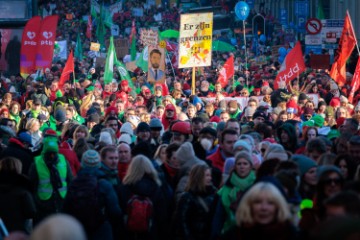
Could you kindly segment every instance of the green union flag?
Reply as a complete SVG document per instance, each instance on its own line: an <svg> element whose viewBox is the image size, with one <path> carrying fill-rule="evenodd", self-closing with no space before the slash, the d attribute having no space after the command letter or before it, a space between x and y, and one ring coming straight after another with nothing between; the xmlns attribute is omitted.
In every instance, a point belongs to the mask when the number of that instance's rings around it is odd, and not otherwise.
<svg viewBox="0 0 360 240"><path fill-rule="evenodd" d="M118 61L113 41L113 37L110 37L110 42L108 50L107 55L105 66L104 79L104 83L107 84L111 83L113 78L113 74L114 64L116 64Z"/></svg>

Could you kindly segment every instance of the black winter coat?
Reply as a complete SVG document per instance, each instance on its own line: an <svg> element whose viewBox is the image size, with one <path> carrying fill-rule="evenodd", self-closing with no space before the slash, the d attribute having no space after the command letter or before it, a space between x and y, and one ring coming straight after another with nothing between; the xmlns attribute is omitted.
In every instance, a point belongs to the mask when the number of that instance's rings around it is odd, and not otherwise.
<svg viewBox="0 0 360 240"><path fill-rule="evenodd" d="M0 173L0 215L3 220L5 225L9 232L16 231L21 231L28 232L29 229L26 229L26 220L34 218L36 211L35 207L35 203L31 193L32 186L30 180L23 175L12 173Z"/></svg>
<svg viewBox="0 0 360 240"><path fill-rule="evenodd" d="M130 185L124 185L121 187L120 200L120 206L124 211L124 215L126 212L128 202L133 195L137 195L147 197L152 201L153 207L153 220L149 235L140 237L138 236L134 236L130 233L128 233L128 239L145 239L149 240L154 239L162 239L162 231L164 231L163 227L166 223L167 215L167 209L163 207L166 206L166 199L160 186L153 180L150 177L144 176L141 180L134 184Z"/></svg>
<svg viewBox="0 0 360 240"><path fill-rule="evenodd" d="M176 210L175 219L177 228L176 233L176 238L183 240L206 240L210 239L211 225L212 220L214 213L214 201L216 193L216 189L212 187L209 187L206 194L197 194L190 192L185 192L181 197Z"/></svg>

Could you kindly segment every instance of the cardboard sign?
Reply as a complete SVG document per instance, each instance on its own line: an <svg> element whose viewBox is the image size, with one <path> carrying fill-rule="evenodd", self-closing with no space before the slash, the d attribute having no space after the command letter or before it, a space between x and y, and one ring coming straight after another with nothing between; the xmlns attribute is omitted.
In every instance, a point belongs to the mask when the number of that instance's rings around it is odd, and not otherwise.
<svg viewBox="0 0 360 240"><path fill-rule="evenodd" d="M140 39L141 43L145 46L157 46L159 41L158 31L156 31L152 29L141 29L140 32Z"/></svg>
<svg viewBox="0 0 360 240"><path fill-rule="evenodd" d="M213 13L212 12L208 13L181 14L180 25L179 48L179 68L186 68L206 66L210 66L212 57L212 41L213 19Z"/></svg>
<svg viewBox="0 0 360 240"><path fill-rule="evenodd" d="M90 49L92 51L98 52L100 49L100 44L98 43L91 42Z"/></svg>

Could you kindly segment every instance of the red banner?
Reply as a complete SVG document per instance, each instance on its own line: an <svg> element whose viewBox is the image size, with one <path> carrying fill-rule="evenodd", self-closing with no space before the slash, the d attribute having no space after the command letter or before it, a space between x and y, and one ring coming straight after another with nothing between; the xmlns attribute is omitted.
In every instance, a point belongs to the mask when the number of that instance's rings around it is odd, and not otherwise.
<svg viewBox="0 0 360 240"><path fill-rule="evenodd" d="M234 57L235 56L231 55L230 56L226 61L224 64L223 68L220 70L219 75L217 81L218 82L220 82L222 87L224 88L227 86L228 82L229 79L234 76Z"/></svg>
<svg viewBox="0 0 360 240"><path fill-rule="evenodd" d="M354 93L359 89L360 85L360 58L358 58L358 61L356 67L351 84L351 90L348 99L351 104L353 103L353 101Z"/></svg>
<svg viewBox="0 0 360 240"><path fill-rule="evenodd" d="M41 18L40 16L36 16L32 18L27 22L27 23L22 34L21 50L20 61L20 71L21 75L25 78L36 71L35 66L35 60L38 42L37 40L38 38L41 22Z"/></svg>
<svg viewBox="0 0 360 240"><path fill-rule="evenodd" d="M286 88L287 84L292 80L300 75L305 69L305 65L301 48L301 46L300 42L297 42L297 43L293 49L287 54L285 59L282 64L274 82L274 88L275 90L279 88Z"/></svg>
<svg viewBox="0 0 360 240"><path fill-rule="evenodd" d="M56 37L56 31L58 20L58 16L56 15L51 15L53 16L48 16L43 19L40 29L39 34L37 50L36 59L36 64L35 62L36 69L43 68L50 68L51 66L53 55L54 46Z"/></svg>
<svg viewBox="0 0 360 240"><path fill-rule="evenodd" d="M337 54L335 57L334 62L333 64L329 75L337 82L340 87L342 87L346 82L346 62L347 60L350 56L356 44L356 37L354 31L349 13L347 12L345 19L341 37L339 43Z"/></svg>

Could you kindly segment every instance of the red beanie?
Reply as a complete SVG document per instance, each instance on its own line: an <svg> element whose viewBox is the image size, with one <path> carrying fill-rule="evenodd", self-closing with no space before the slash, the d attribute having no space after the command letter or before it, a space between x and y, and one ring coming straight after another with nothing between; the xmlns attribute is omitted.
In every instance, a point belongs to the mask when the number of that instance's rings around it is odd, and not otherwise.
<svg viewBox="0 0 360 240"><path fill-rule="evenodd" d="M336 97L332 98L332 99L329 104L331 106L335 108L336 107L340 107L340 98L339 97Z"/></svg>
<svg viewBox="0 0 360 240"><path fill-rule="evenodd" d="M220 117L216 116L213 116L210 118L210 122L214 122L219 123L221 121Z"/></svg>

